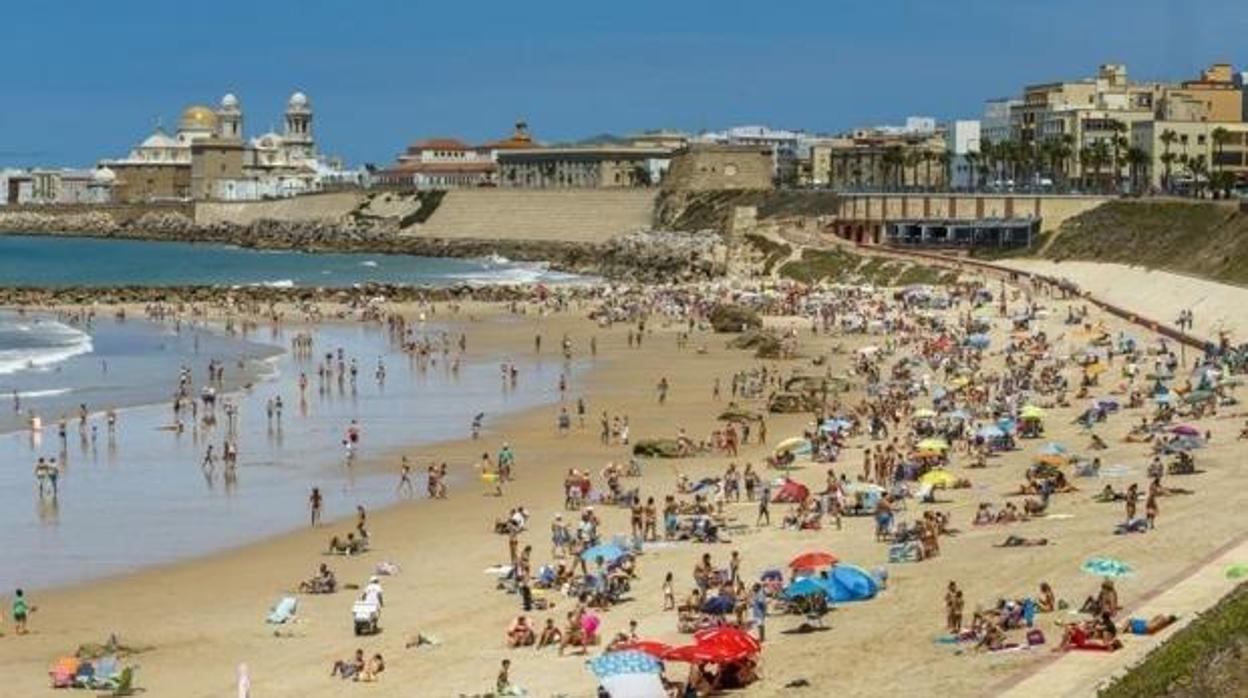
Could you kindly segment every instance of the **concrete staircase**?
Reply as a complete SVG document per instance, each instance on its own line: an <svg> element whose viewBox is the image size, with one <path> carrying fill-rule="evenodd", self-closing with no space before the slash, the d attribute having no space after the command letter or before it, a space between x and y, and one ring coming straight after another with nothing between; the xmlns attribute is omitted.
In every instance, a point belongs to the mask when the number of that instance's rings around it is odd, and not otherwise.
<svg viewBox="0 0 1248 698"><path fill-rule="evenodd" d="M464 189L448 191L438 207L426 222L404 230L405 234L442 238L519 239L601 242L617 234L650 228L657 190L648 189L595 190Z"/></svg>

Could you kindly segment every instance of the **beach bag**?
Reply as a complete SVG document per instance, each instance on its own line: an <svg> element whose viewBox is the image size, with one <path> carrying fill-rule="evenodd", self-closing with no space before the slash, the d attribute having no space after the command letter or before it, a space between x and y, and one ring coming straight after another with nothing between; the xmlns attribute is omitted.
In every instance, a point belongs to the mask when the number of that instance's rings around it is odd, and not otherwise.
<svg viewBox="0 0 1248 698"><path fill-rule="evenodd" d="M1147 622L1145 619L1137 618L1131 618L1129 624L1130 630L1133 634L1140 635L1148 635Z"/></svg>
<svg viewBox="0 0 1248 698"><path fill-rule="evenodd" d="M1028 646L1036 646L1045 644L1045 637L1042 631L1036 627L1027 632L1026 637Z"/></svg>

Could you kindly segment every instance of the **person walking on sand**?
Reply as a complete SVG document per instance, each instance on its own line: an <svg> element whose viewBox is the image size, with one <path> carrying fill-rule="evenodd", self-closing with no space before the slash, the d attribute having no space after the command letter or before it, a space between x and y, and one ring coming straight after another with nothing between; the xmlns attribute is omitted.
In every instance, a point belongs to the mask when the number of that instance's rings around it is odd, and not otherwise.
<svg viewBox="0 0 1248 698"><path fill-rule="evenodd" d="M313 487L309 499L311 518L311 526L316 527L320 524L323 499L318 487Z"/></svg>
<svg viewBox="0 0 1248 698"><path fill-rule="evenodd" d="M201 468L210 475L215 471L216 458L213 444L208 444L203 461L201 463Z"/></svg>
<svg viewBox="0 0 1248 698"><path fill-rule="evenodd" d="M758 502L758 513L756 521L756 527L761 527L765 521L767 526L770 526L769 504L770 498L770 487L764 486L761 491Z"/></svg>
<svg viewBox="0 0 1248 698"><path fill-rule="evenodd" d="M406 456L402 456L401 461L400 478L395 492L410 497L414 495L414 485L411 479L411 467Z"/></svg>
<svg viewBox="0 0 1248 698"><path fill-rule="evenodd" d="M26 635L29 631L27 626L29 613L35 610L28 602L22 589L16 589L11 609L12 616L14 623L16 635Z"/></svg>
<svg viewBox="0 0 1248 698"><path fill-rule="evenodd" d="M665 405L669 388L669 384L667 379L664 375L660 380L657 387L658 393L658 402L660 406Z"/></svg>

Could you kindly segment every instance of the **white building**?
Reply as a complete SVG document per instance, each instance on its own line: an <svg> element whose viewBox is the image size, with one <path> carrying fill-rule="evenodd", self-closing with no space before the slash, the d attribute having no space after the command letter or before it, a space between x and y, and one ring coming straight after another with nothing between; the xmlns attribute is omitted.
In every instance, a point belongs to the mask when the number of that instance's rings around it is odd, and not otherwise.
<svg viewBox="0 0 1248 698"><path fill-rule="evenodd" d="M1011 113L1014 108L1022 105L1022 100L1015 98L996 98L985 101L983 117L981 121L981 139L989 142L996 143L1012 140L1011 123Z"/></svg>
<svg viewBox="0 0 1248 698"><path fill-rule="evenodd" d="M981 135L981 122L977 120L956 120L949 123L946 128L945 137L948 150L951 156L950 163L950 186L955 190L972 188L973 167L967 155L980 153Z"/></svg>

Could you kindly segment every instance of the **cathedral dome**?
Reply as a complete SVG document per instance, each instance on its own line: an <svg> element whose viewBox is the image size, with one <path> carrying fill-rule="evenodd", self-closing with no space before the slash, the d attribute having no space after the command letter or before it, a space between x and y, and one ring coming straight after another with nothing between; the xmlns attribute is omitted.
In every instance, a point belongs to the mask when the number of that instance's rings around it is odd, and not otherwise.
<svg viewBox="0 0 1248 698"><path fill-rule="evenodd" d="M309 105L309 101L306 95L299 91L295 91L290 97L288 101L288 107L292 109L306 109Z"/></svg>
<svg viewBox="0 0 1248 698"><path fill-rule="evenodd" d="M207 107L200 105L194 105L189 107L182 113L179 125L179 130L192 131L215 130L217 123L217 117L215 113Z"/></svg>
<svg viewBox="0 0 1248 698"><path fill-rule="evenodd" d="M107 167L100 167L94 171L93 176L94 181L101 184L109 184L115 182L116 178L114 171Z"/></svg>
<svg viewBox="0 0 1248 698"><path fill-rule="evenodd" d="M224 109L236 109L240 107L239 99L232 93L228 93L221 98L220 106Z"/></svg>

